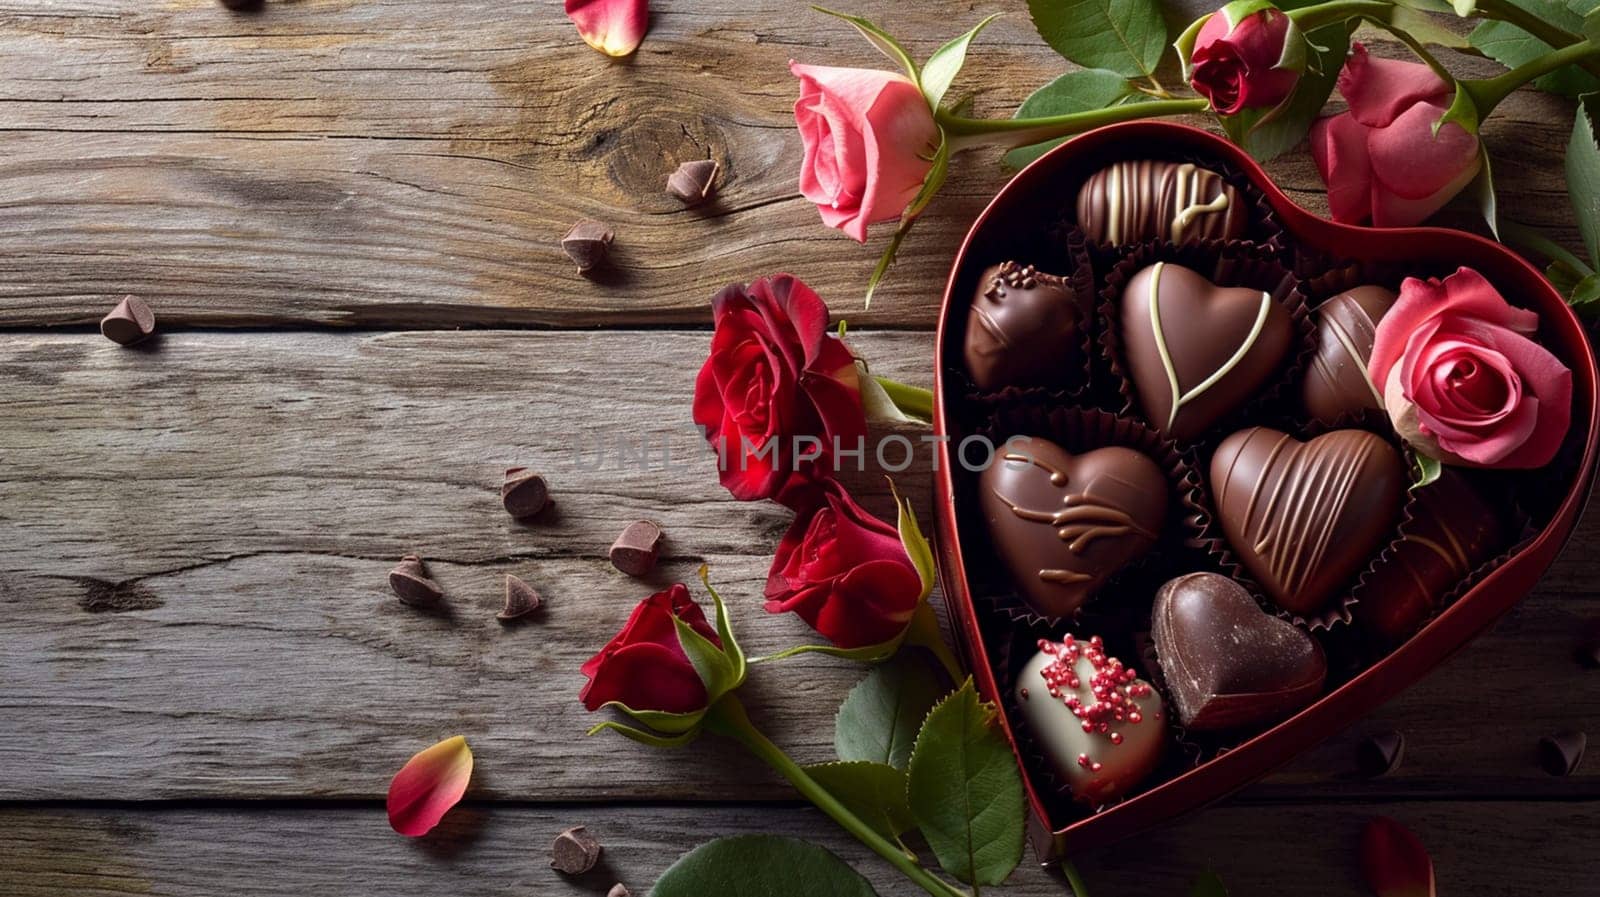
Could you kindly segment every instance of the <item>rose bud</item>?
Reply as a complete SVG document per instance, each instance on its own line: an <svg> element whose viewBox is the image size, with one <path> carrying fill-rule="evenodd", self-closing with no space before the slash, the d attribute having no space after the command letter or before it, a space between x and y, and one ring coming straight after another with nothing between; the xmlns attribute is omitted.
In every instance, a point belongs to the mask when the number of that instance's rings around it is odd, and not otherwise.
<svg viewBox="0 0 1600 897"><path fill-rule="evenodd" d="M585 42L595 49L610 56L618 57L630 55L641 43L648 27L649 10L647 0L565 0L565 12L577 27Z"/></svg>
<svg viewBox="0 0 1600 897"><path fill-rule="evenodd" d="M1204 19L1186 57L1186 72L1193 88L1208 100L1218 115L1232 115L1248 109L1272 109L1286 100L1294 90L1307 65L1306 40L1289 16L1265 0L1235 0Z"/></svg>
<svg viewBox="0 0 1600 897"><path fill-rule="evenodd" d="M1397 432L1420 453L1450 464L1498 468L1537 468L1552 461L1570 425L1573 388L1571 370L1533 339L1539 326L1536 313L1511 306L1479 272L1464 267L1442 280L1409 278L1403 282L1397 302L1377 325L1368 371L1372 382L1383 395L1386 409Z"/></svg>
<svg viewBox="0 0 1600 897"><path fill-rule="evenodd" d="M605 647L581 666L581 673L589 679L580 693L580 699L591 712L609 703L618 703L633 711L655 711L681 714L703 710L708 704L708 691L680 642L674 617L720 649L721 641L700 607L693 601L687 588L680 582L641 601L622 628Z"/></svg>
<svg viewBox="0 0 1600 897"><path fill-rule="evenodd" d="M1337 221L1357 224L1369 220L1378 227L1407 226L1421 222L1442 207L1476 177L1482 165L1478 136L1453 121L1433 130L1452 102L1454 89L1425 64L1372 58L1358 42L1337 81L1350 110L1318 120L1310 131L1312 156L1327 187L1331 216Z"/></svg>
<svg viewBox="0 0 1600 897"><path fill-rule="evenodd" d="M712 300L715 330L709 356L697 377L692 416L721 456L720 482L739 500L783 499L785 493L814 476L831 471L835 445L854 450L867 434L859 376L851 351L828 328L828 309L815 292L791 275L778 275L743 286L729 285Z"/></svg>
<svg viewBox="0 0 1600 897"><path fill-rule="evenodd" d="M834 479L818 484L777 548L765 589L766 609L769 613L793 612L839 648L857 648L884 644L904 632L925 593L922 578L909 556L896 527L869 514L854 501Z"/></svg>
<svg viewBox="0 0 1600 897"><path fill-rule="evenodd" d="M805 149L799 181L800 192L817 207L825 224L865 243L868 224L896 219L915 198L931 168L940 133L926 99L912 81L899 74L876 70L803 65L790 61L791 72L801 81L801 94L793 109Z"/></svg>

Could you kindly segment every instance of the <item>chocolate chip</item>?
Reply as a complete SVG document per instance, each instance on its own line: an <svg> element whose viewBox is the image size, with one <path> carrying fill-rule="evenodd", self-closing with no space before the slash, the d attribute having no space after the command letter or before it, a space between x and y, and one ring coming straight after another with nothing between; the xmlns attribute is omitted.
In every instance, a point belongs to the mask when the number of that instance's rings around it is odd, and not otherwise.
<svg viewBox="0 0 1600 897"><path fill-rule="evenodd" d="M439 585L427 575L421 558L415 555L407 555L388 574L390 588L402 603L413 606L430 608L439 606L444 593Z"/></svg>
<svg viewBox="0 0 1600 897"><path fill-rule="evenodd" d="M667 191L687 205L692 206L697 205L709 198L715 190L717 177L720 170L719 164L712 160L694 160L682 164L667 180Z"/></svg>
<svg viewBox="0 0 1600 897"><path fill-rule="evenodd" d="M528 615L537 610L542 604L541 598L535 590L519 577L507 574L505 578L505 608L495 616L502 622L510 622Z"/></svg>
<svg viewBox="0 0 1600 897"><path fill-rule="evenodd" d="M630 891L621 883L617 883L607 892L607 897L631 897Z"/></svg>
<svg viewBox="0 0 1600 897"><path fill-rule="evenodd" d="M134 296L130 295L124 297L112 311L104 317L100 323L101 332L106 338L125 346L137 343L151 336L155 329L155 315L146 302Z"/></svg>
<svg viewBox="0 0 1600 897"><path fill-rule="evenodd" d="M261 9L262 4L262 0L218 0L221 4L230 9L238 11L249 11Z"/></svg>
<svg viewBox="0 0 1600 897"><path fill-rule="evenodd" d="M603 223L586 219L576 223L561 241L562 248L577 266L580 273L587 272L595 268L604 262L609 252L609 248L615 237L614 231Z"/></svg>
<svg viewBox="0 0 1600 897"><path fill-rule="evenodd" d="M507 512L513 517L519 519L530 518L540 513L549 503L549 492L547 483L542 476L523 467L514 467L506 470L505 478L501 492L502 502Z"/></svg>
<svg viewBox="0 0 1600 897"><path fill-rule="evenodd" d="M551 868L569 875L579 875L590 871L597 863L602 852L602 847L596 839L588 833L583 825L564 830L556 839L552 847L552 855Z"/></svg>
<svg viewBox="0 0 1600 897"><path fill-rule="evenodd" d="M1540 766L1551 776L1569 776L1575 771L1582 759L1586 746L1586 735L1579 731L1563 731L1540 739L1538 745Z"/></svg>
<svg viewBox="0 0 1600 897"><path fill-rule="evenodd" d="M1405 743L1403 734L1392 729L1368 735L1357 748L1357 764L1362 776L1369 778L1374 778L1388 774L1398 767L1402 761Z"/></svg>
<svg viewBox="0 0 1600 897"><path fill-rule="evenodd" d="M628 575L637 577L646 575L653 570L658 560L662 531L658 525L649 521L638 521L625 528L608 552L611 562L618 570Z"/></svg>

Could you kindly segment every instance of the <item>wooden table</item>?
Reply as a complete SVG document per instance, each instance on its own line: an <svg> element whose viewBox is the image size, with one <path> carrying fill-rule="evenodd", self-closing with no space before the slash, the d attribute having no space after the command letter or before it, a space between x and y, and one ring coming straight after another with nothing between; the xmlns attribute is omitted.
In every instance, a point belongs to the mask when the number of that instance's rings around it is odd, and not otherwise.
<svg viewBox="0 0 1600 897"><path fill-rule="evenodd" d="M679 853L714 836L759 830L804 835L838 850L893 896L913 893L764 769L710 738L691 751L655 752L614 737L585 739L577 668L650 588L610 569L604 549L630 519L662 521L671 555L652 584L687 578L708 562L756 652L804 640L804 624L760 611L759 588L787 511L729 500L689 426L692 378L707 349L708 297L723 283L788 269L818 288L880 372L926 385L938 293L959 235L1004 179L992 150L964 154L869 313L858 302L882 233L865 249L824 228L794 186L800 155L786 61L882 65L848 27L782 0L658 2L649 39L632 59L609 61L583 46L553 0L282 0L256 15L231 14L212 0L2 0L0 29L0 495L0 894L594 894L623 879L640 894ZM1378 714L1232 800L1080 862L1096 894L1177 896L1209 864L1240 894L1358 894L1355 835L1374 812L1399 816L1431 847L1446 894L1594 894L1600 762L1552 779L1532 759L1539 735L1600 720L1600 687L1569 657L1581 622L1600 615L1600 519L1592 515L1541 588L1495 630ZM1063 66L1035 37L1020 2L858 3L854 8L891 26L921 56L992 9L1009 13L980 40L965 80L981 114L1002 115ZM1559 162L1571 121L1568 103L1526 93L1506 106L1488 129L1506 213L1576 245ZM862 669L840 661L802 658L756 674L747 691L758 720L802 761L830 757L834 707ZM381 804L389 778L413 751L459 732L479 759L470 799L433 838L410 842L389 831ZM406 552L422 553L450 595L451 617L419 616L387 595L384 573ZM498 509L499 474L512 463L544 468L558 497L556 517L520 526ZM584 215L616 224L616 266L591 280L576 275L556 240ZM146 349L119 349L92 324L126 292L150 299L164 334ZM605 840L607 866L574 883L546 868L551 837L581 822ZM717 203L687 212L661 188L677 161L710 155L725 167ZM1354 776L1353 748L1363 731L1403 729L1409 744L1400 770L1376 781ZM503 573L526 576L549 600L542 622L506 629L493 620ZM596 465L594 448L641 435L673 449L672 466ZM1325 209L1315 171L1302 151L1269 168L1299 202ZM1025 865L1014 893L1060 894L1060 883Z"/></svg>

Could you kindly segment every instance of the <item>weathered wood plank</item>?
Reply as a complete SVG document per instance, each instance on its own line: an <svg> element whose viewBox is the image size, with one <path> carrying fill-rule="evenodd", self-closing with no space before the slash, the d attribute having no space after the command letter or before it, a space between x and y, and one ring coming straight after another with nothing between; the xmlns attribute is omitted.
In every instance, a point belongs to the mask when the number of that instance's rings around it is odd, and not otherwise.
<svg viewBox="0 0 1600 897"><path fill-rule="evenodd" d="M124 351L93 335L7 335L0 372L0 724L0 799L375 796L410 752L449 734L466 733L485 759L482 797L558 799L762 799L788 794L773 778L723 747L696 763L617 740L584 741L577 668L649 588L610 570L603 553L623 524L642 516L662 521L670 539L661 584L710 562L755 652L797 643L809 634L799 620L762 614L757 595L787 511L729 500L688 423L689 393L708 335L667 331L593 334L469 331L394 333L175 333L148 351ZM1498 628L1377 716L1409 735L1408 763L1394 776L1365 784L1353 779L1352 735L1343 736L1264 785L1255 795L1600 795L1600 766L1554 780L1534 766L1531 747L1541 733L1600 721L1600 694L1567 655L1581 621L1598 616L1600 517L1592 517L1539 591ZM861 671L830 659L797 659L756 672L749 699L776 739L808 761L830 756L833 708ZM386 595L384 572L409 550L429 557L456 610L448 620L409 613ZM526 526L509 521L497 503L501 468L527 462L549 471L559 514ZM650 471L568 465L566 454L621 435L670 439L678 465ZM929 335L856 333L855 342L882 373L924 383ZM505 630L491 619L502 573L522 574L550 599L540 623ZM883 484L869 473L858 480L884 513ZM927 498L926 470L900 480Z"/></svg>
<svg viewBox="0 0 1600 897"><path fill-rule="evenodd" d="M87 323L125 291L143 294L167 323L429 326L463 324L704 323L708 296L724 283L784 268L804 277L844 310L856 302L884 237L863 248L825 228L794 186L801 155L790 112L796 90L785 61L884 66L846 25L777 0L752 3L656 2L650 39L630 61L609 61L583 46L556 5L465 0L272 3L258 16L232 15L213 0L133 5L97 0L0 3L0 56L11 76L0 109L6 152L0 163L0 325ZM1002 115L1064 68L1011 4L918 5L871 0L853 8L883 21L924 56L961 26L995 9L1013 12L983 34L967 79L981 114ZM992 150L963 155L871 311L851 315L861 323L930 326L951 255L971 219L1004 180ZM1568 104L1528 93L1510 100L1488 126L1505 213L1577 245L1558 163L1571 126ZM555 243L574 219L600 216L618 227L615 268L593 280L577 276ZM684 211L661 187L676 162L710 155L725 166L719 201L704 211ZM1303 151L1272 164L1271 173L1298 201L1324 210L1321 184ZM1468 72L1492 70L1485 62L1455 59Z"/></svg>
<svg viewBox="0 0 1600 897"><path fill-rule="evenodd" d="M920 892L813 809L769 807L690 808L629 805L579 808L468 805L457 809L436 833L413 843L391 833L380 808L292 809L119 809L11 808L0 811L0 873L13 897L124 895L268 895L304 893L328 897L364 897L376 893L421 897L458 892L467 880L476 895L599 895L620 879L639 895L683 852L717 836L752 833L797 836L829 847L871 880L882 897L913 897ZM1367 892L1360 878L1356 849L1361 828L1375 814L1391 815L1416 831L1434 857L1440 894L1477 893L1490 881L1494 893L1595 896L1591 857L1600 846L1600 815L1594 802L1339 803L1314 806L1237 804L1200 812L1138 839L1078 858L1077 864L1093 894L1184 895L1205 868L1215 869L1233 893L1316 897ZM585 823L606 845L600 867L579 879L568 879L548 869L547 845L563 827ZM1031 855L1003 890L1007 896L1070 894L1065 883L1032 865ZM1240 849L1242 845L1283 845L1281 850Z"/></svg>

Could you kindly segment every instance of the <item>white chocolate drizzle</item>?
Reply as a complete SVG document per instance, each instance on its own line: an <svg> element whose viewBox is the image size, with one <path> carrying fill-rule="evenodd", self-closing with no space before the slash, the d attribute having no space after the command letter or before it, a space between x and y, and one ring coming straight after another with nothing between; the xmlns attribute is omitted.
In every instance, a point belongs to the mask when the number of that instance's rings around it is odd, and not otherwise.
<svg viewBox="0 0 1600 897"><path fill-rule="evenodd" d="M1229 198L1226 190L1221 190L1216 197L1208 201L1201 201L1203 183L1211 172L1200 169L1192 163L1184 163L1174 171L1174 203L1175 213L1171 223L1170 238L1173 242L1181 242L1188 227L1199 215L1223 211L1228 208Z"/></svg>
<svg viewBox="0 0 1600 897"><path fill-rule="evenodd" d="M1263 291L1260 305L1250 332L1229 359L1187 393L1183 393L1163 330L1159 309L1160 281L1166 262L1158 262L1153 266L1150 286L1149 305L1153 338L1172 394L1172 404L1165 428L1171 429L1182 407L1207 391L1239 365L1260 338L1271 311L1272 299L1270 293Z"/></svg>

